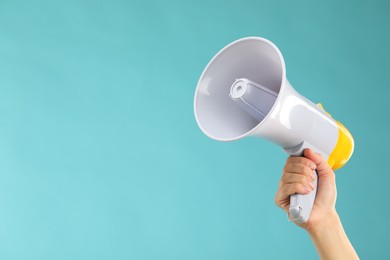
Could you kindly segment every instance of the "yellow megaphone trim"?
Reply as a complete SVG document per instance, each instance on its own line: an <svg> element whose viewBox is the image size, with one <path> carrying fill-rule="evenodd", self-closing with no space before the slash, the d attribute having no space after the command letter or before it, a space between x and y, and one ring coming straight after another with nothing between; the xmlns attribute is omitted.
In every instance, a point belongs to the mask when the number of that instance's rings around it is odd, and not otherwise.
<svg viewBox="0 0 390 260"><path fill-rule="evenodd" d="M338 169L345 165L351 156L353 152L354 148L354 141L352 136L346 127L343 125L338 121L336 121L338 128L338 140L335 147L332 152L329 156L328 161L328 163L331 167L334 170ZM332 117L323 107L321 103L318 103L317 106L323 110L328 116Z"/></svg>
<svg viewBox="0 0 390 260"><path fill-rule="evenodd" d="M334 149L330 155L328 159L328 163L332 168L334 170L341 168L343 165L347 163L353 152L354 148L354 141L352 136L345 126L343 126L340 122L336 121L336 122L338 126L338 140Z"/></svg>

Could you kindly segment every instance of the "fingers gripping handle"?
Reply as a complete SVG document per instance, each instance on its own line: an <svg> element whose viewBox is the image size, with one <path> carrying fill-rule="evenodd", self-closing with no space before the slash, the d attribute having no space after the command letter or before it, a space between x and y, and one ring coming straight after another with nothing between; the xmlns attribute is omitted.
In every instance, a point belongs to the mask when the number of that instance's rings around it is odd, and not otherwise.
<svg viewBox="0 0 390 260"><path fill-rule="evenodd" d="M305 223L309 218L312 210L316 195L317 189L317 174L314 170L316 177L316 178L314 182L313 183L315 184L315 188L308 194L302 195L304 194L295 194L290 196L290 205L288 213L288 217L290 221L294 221L298 223Z"/></svg>
<svg viewBox="0 0 390 260"><path fill-rule="evenodd" d="M288 213L288 217L290 221L293 221L299 223L305 223L309 219L314 203L316 195L317 190L317 186L318 176L315 170L315 180L313 181L315 188L308 194L302 195L304 194L294 194L290 196L290 205ZM321 151L315 147L306 142L304 142L299 145L295 147L284 150L290 155L293 156L302 156L304 149L309 148L316 152L321 153Z"/></svg>

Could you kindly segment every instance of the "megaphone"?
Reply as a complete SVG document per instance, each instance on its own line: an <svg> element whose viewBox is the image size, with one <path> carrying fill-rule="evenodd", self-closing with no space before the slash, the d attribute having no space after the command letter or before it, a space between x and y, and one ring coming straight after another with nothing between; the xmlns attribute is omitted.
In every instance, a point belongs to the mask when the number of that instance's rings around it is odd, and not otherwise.
<svg viewBox="0 0 390 260"><path fill-rule="evenodd" d="M232 42L217 53L208 64L201 75L197 85L194 100L194 107L195 117L199 127L208 137L220 141L232 141L251 136L264 138L280 146L291 156L301 156L304 149L310 148L327 159L330 166L334 169L342 167L352 155L354 147L354 141L349 131L339 122L334 119L319 105L313 103L298 93L287 80L285 64L282 54L276 46L269 40L258 37L247 37ZM308 195L295 194L290 196L289 219L301 223L306 222L309 218L316 195L316 188Z"/></svg>

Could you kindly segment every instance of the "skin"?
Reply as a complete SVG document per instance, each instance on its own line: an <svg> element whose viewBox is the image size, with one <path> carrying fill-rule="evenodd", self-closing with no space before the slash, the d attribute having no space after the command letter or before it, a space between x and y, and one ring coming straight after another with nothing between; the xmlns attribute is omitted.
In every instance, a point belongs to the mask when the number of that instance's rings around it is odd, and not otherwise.
<svg viewBox="0 0 390 260"><path fill-rule="evenodd" d="M291 157L287 159L278 188L275 198L275 203L287 213L289 207L290 195L298 193L301 194L307 194L315 188L312 183L316 169L318 176L318 181L317 194L309 220L302 224L294 223L307 231L312 240L321 259L326 260L331 260L342 259L346 260L359 258L348 238L345 232L335 207L336 203L337 193L335 175L333 171L321 155L315 153L309 149L304 150L304 157Z"/></svg>

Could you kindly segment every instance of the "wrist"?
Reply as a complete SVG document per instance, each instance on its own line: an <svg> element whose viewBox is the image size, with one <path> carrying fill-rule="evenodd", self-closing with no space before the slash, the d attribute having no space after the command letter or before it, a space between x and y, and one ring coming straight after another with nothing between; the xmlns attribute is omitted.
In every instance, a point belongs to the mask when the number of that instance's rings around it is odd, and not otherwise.
<svg viewBox="0 0 390 260"><path fill-rule="evenodd" d="M343 226L339 217L335 210L325 215L318 222L312 223L305 228L312 240L319 254L321 259L359 259L345 232Z"/></svg>
<svg viewBox="0 0 390 260"><path fill-rule="evenodd" d="M340 219L336 210L333 210L325 214L324 213L320 220L319 218L318 220L309 222L306 227L304 227L310 236L317 236L331 230L339 229L340 227L342 230L342 225Z"/></svg>

